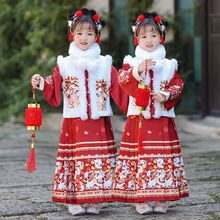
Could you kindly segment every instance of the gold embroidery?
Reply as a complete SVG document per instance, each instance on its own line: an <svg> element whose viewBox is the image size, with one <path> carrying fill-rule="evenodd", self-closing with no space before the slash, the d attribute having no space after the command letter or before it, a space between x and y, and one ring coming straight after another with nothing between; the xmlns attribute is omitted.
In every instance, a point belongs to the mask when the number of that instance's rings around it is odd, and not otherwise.
<svg viewBox="0 0 220 220"><path fill-rule="evenodd" d="M65 80L64 93L67 98L69 103L69 107L71 108L75 108L79 106L80 105L79 94L79 82L78 78L74 77L67 77Z"/></svg>
<svg viewBox="0 0 220 220"><path fill-rule="evenodd" d="M109 91L107 87L107 83L103 80L99 80L97 81L96 82L96 90L97 100L98 110L101 111L105 111L106 109L106 105L107 99L109 96Z"/></svg>

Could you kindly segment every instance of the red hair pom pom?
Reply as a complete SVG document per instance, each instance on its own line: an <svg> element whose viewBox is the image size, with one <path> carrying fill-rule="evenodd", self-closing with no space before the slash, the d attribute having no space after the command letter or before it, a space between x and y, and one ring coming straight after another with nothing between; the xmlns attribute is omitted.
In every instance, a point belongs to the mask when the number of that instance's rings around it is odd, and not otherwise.
<svg viewBox="0 0 220 220"><path fill-rule="evenodd" d="M161 17L159 16L157 16L154 18L155 22L159 23L161 21Z"/></svg>
<svg viewBox="0 0 220 220"><path fill-rule="evenodd" d="M98 18L100 18L98 14L96 14L92 16L92 19L96 21L100 19Z"/></svg>
<svg viewBox="0 0 220 220"><path fill-rule="evenodd" d="M139 22L143 20L145 19L143 18L145 18L143 14L142 14L139 16L138 17L137 21Z"/></svg>
<svg viewBox="0 0 220 220"><path fill-rule="evenodd" d="M83 12L80 10L75 13L75 17L79 17L82 16Z"/></svg>

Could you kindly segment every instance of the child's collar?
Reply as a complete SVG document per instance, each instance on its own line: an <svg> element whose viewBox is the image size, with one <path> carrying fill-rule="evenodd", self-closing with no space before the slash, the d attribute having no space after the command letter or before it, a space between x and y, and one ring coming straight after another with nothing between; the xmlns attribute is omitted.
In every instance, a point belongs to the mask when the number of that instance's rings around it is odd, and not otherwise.
<svg viewBox="0 0 220 220"><path fill-rule="evenodd" d="M145 50L141 47L138 45L136 48L135 53L136 57L143 59L155 58L156 59L161 59L165 58L166 54L166 51L164 46L160 44L157 49L151 52L149 52Z"/></svg>
<svg viewBox="0 0 220 220"><path fill-rule="evenodd" d="M90 58L97 59L100 55L101 52L100 47L97 43L94 43L89 49L85 50L86 51L80 49L80 48L76 46L74 42L71 42L69 49L69 53L70 55L75 57L76 59L79 58L84 58L88 57Z"/></svg>

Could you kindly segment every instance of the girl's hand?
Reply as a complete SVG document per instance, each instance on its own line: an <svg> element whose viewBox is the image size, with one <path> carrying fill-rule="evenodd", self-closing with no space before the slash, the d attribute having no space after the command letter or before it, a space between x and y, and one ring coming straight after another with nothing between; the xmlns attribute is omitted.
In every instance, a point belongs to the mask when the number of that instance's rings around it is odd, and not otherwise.
<svg viewBox="0 0 220 220"><path fill-rule="evenodd" d="M166 101L166 96L160 93L151 93L151 95L153 95L155 100L160 103L162 103Z"/></svg>
<svg viewBox="0 0 220 220"><path fill-rule="evenodd" d="M156 61L153 61L152 59L148 59L143 61L139 64L138 69L138 73L140 74L146 70L146 60L147 62L147 70L152 70L156 64Z"/></svg>
<svg viewBox="0 0 220 220"><path fill-rule="evenodd" d="M41 76L38 74L36 74L32 76L31 80L31 84L33 88L34 89L39 88L40 84Z"/></svg>

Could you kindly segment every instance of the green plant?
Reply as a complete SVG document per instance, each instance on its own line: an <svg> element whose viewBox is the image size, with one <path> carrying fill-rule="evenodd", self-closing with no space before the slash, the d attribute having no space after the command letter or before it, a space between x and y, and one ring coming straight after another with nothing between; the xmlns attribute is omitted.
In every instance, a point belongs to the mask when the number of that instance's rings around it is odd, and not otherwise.
<svg viewBox="0 0 220 220"><path fill-rule="evenodd" d="M11 115L20 114L24 114L24 110L31 96L30 78L34 73L39 73L43 76L52 74L52 71L56 64L56 58L58 54L67 54L68 44L67 21L68 13L74 10L78 10L87 0L77 0L73 1L69 0L49 0L45 1L41 0L35 0L31 1L27 0L14 1L10 0L0 0L0 56L0 100L1 104L0 111L0 122L8 119ZM42 99L42 95L40 95L37 100Z"/></svg>

